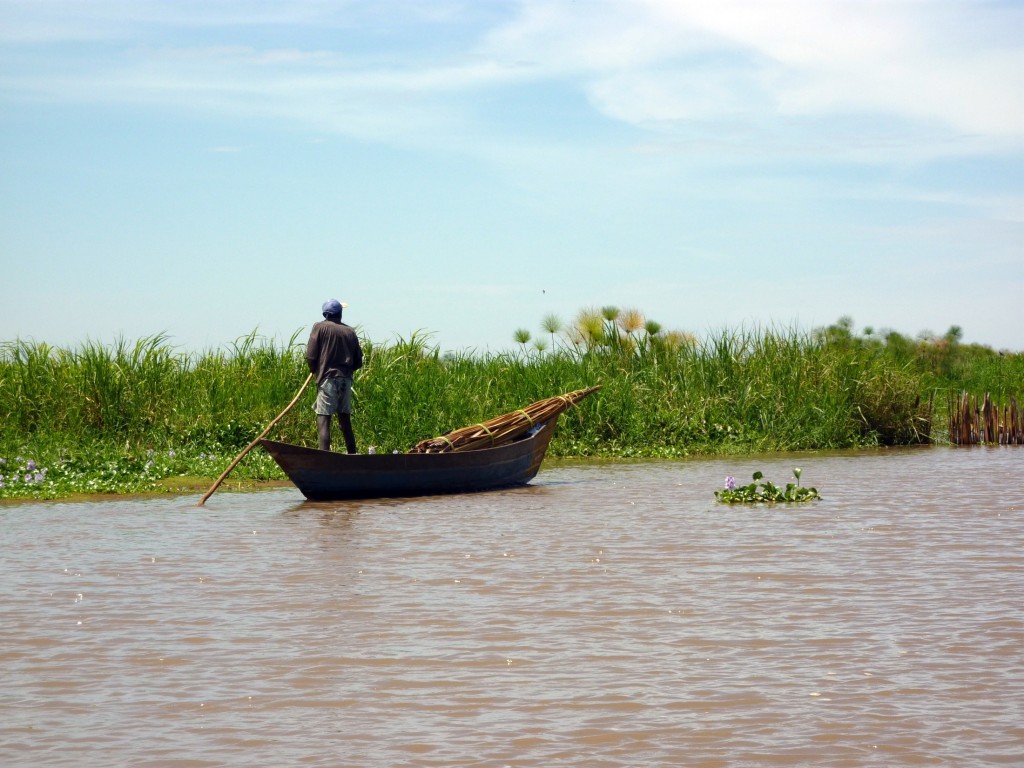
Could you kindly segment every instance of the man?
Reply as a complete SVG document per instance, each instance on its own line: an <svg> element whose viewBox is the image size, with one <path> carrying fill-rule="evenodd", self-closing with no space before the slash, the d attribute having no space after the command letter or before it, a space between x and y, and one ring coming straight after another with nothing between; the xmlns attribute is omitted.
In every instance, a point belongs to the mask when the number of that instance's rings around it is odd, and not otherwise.
<svg viewBox="0 0 1024 768"><path fill-rule="evenodd" d="M336 413L348 454L357 453L351 421L351 396L354 371L363 366L363 354L355 330L341 322L342 310L348 305L331 298L321 306L324 320L314 324L307 344L306 357L310 371L316 375L318 393L314 409L317 416L317 426L320 450L331 450L331 416Z"/></svg>

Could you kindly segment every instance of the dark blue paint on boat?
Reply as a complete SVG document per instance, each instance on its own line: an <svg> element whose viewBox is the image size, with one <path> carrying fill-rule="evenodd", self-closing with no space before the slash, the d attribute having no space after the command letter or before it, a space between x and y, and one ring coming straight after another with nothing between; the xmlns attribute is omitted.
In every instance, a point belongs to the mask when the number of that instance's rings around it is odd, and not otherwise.
<svg viewBox="0 0 1024 768"><path fill-rule="evenodd" d="M557 420L556 416L519 439L500 447L460 452L388 454L347 454L324 451L264 439L259 442L270 454L305 497L311 500L331 500L445 494L487 490L525 484L535 476L544 457Z"/></svg>

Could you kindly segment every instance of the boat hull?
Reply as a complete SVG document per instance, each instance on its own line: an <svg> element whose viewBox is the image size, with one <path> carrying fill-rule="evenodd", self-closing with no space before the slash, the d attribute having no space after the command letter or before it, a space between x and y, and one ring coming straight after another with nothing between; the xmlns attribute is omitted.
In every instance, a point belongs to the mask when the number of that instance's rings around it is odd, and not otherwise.
<svg viewBox="0 0 1024 768"><path fill-rule="evenodd" d="M554 430L556 416L524 438L500 447L460 452L401 454L345 454L308 448L264 439L259 441L305 497L311 500L334 500L461 493L487 490L525 484L535 476L543 459Z"/></svg>

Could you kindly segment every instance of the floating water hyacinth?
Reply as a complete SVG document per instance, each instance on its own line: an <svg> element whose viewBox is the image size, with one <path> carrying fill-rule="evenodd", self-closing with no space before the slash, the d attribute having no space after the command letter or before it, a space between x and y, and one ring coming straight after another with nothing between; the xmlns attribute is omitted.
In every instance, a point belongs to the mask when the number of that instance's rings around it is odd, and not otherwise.
<svg viewBox="0 0 1024 768"><path fill-rule="evenodd" d="M168 458L170 453L167 449L160 450L148 449L134 455L117 450L116 455L101 455L69 459L61 449L59 458L33 456L32 458L0 457L0 499L33 499L59 498L75 493L133 493L168 490L163 478L184 473L201 474L217 456L207 450L201 459L184 448L177 452L177 458Z"/></svg>
<svg viewBox="0 0 1024 768"><path fill-rule="evenodd" d="M753 473L753 483L739 487L732 476L726 477L724 490L715 491L716 501L732 504L743 503L750 504L784 502L802 502L820 499L820 495L815 487L804 487L799 484L802 469L796 467L793 471L797 483L789 482L783 489L769 481L759 482L765 476L759 471Z"/></svg>

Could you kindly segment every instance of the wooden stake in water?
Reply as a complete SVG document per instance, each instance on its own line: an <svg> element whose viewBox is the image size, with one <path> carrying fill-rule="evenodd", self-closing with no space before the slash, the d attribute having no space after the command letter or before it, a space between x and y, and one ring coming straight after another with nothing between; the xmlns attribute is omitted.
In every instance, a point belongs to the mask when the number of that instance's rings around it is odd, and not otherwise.
<svg viewBox="0 0 1024 768"><path fill-rule="evenodd" d="M264 437L265 437L281 418L283 418L299 399L315 375L311 372L295 396L285 409L267 425L263 432L252 441L233 461L214 483L198 503L197 506L203 506L208 498L211 496L228 475L247 453Z"/></svg>
<svg viewBox="0 0 1024 768"><path fill-rule="evenodd" d="M958 401L950 396L948 400L948 411L950 443L957 445L991 444L996 445L1024 445L1024 424L1015 397L1011 395L1009 399L1009 406L1001 409L991 401L991 396L987 392L983 399L972 397L965 390Z"/></svg>

